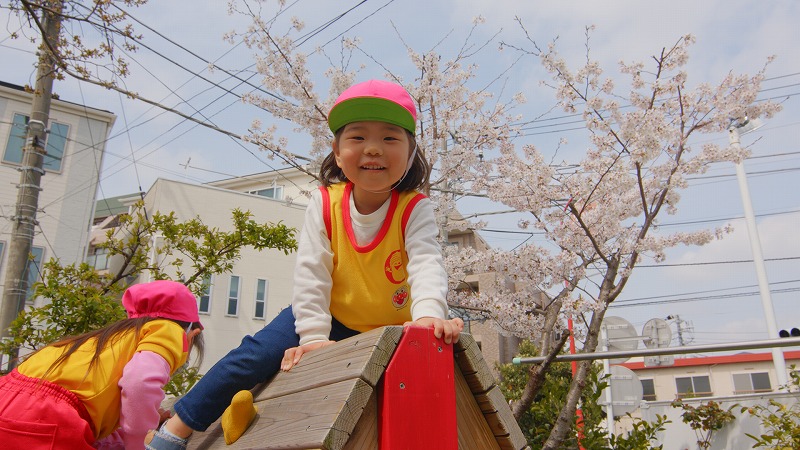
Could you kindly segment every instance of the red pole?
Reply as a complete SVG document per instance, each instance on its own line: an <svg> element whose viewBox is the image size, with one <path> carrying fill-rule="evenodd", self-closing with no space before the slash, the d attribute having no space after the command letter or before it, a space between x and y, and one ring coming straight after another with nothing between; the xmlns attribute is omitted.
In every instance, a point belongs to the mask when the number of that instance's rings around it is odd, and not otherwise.
<svg viewBox="0 0 800 450"><path fill-rule="evenodd" d="M576 425L579 449L584 450L586 449L580 444L584 436L583 432L584 424L583 414L579 405L576 410ZM573 330L573 322L571 316L568 320L568 327L570 335L569 337L570 347L570 354L575 354L576 352L575 342ZM577 361L572 361L571 364L573 379L577 371Z"/></svg>
<svg viewBox="0 0 800 450"><path fill-rule="evenodd" d="M576 409L576 425L578 446L580 450L585 450L581 443L583 439L584 435L583 431L584 427L584 420L582 410L579 403ZM575 354L576 352L575 342L573 328L573 322L571 314L568 319L568 324L570 348L570 354ZM573 380L577 371L577 361L571 361L571 369ZM571 196L564 208L565 213L568 209L570 204L573 200L573 196ZM569 282L565 278L564 282L565 288L569 286Z"/></svg>

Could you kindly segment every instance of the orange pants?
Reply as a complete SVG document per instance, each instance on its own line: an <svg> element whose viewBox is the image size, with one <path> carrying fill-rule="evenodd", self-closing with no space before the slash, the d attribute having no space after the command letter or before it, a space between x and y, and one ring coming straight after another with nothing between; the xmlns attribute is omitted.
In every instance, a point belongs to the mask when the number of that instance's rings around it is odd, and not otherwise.
<svg viewBox="0 0 800 450"><path fill-rule="evenodd" d="M25 376L14 369L11 373L0 378L0 442L3 448L31 450L92 450L95 439L88 413L78 398L71 392L53 383Z"/></svg>

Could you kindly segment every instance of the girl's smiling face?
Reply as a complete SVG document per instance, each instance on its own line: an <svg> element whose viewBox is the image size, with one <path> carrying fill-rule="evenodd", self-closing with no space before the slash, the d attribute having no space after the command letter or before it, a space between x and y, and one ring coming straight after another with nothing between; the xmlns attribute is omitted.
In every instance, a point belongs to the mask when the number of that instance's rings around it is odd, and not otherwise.
<svg viewBox="0 0 800 450"><path fill-rule="evenodd" d="M347 124L333 143L333 150L336 162L348 180L353 183L356 200L360 198L387 199L392 186L400 180L405 174L412 148L411 140L405 129L385 122L373 121L364 121Z"/></svg>

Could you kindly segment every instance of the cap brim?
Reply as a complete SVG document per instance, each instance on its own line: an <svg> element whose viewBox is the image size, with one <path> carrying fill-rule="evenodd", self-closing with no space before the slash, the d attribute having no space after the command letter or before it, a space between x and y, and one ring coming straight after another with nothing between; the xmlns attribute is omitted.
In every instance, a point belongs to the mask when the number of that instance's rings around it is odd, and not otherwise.
<svg viewBox="0 0 800 450"><path fill-rule="evenodd" d="M414 134L415 132L415 121L410 112L403 107L394 102L385 99L370 97L358 97L346 100L336 105L330 112L328 119L329 127L334 133L344 126L350 123L364 121L377 121L389 123L403 128Z"/></svg>

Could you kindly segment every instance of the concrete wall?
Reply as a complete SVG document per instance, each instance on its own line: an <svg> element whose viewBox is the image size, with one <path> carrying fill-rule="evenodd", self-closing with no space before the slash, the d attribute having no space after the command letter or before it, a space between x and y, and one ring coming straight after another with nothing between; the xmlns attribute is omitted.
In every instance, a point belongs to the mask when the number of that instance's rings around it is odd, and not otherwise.
<svg viewBox="0 0 800 450"><path fill-rule="evenodd" d="M640 410L644 420L651 422L656 419L656 414L665 415L673 422L666 426L667 430L659 435L659 444L663 444L663 450L693 450L698 448L697 439L693 430L681 420L682 409L670 406L670 402L647 402ZM762 428L759 420L746 413L739 414L740 407L735 407L732 411L737 417L735 421L714 434L713 441L710 450L724 450L747 449L753 448L755 442L745 434L759 435L766 431ZM756 395L721 397L714 397L713 400L719 402L722 408L726 409L734 405L749 406L757 404L766 405L771 398L784 405L798 407L798 393L771 393ZM708 402L711 398L689 399L684 402L693 406Z"/></svg>

